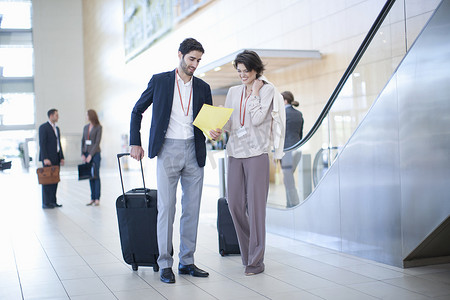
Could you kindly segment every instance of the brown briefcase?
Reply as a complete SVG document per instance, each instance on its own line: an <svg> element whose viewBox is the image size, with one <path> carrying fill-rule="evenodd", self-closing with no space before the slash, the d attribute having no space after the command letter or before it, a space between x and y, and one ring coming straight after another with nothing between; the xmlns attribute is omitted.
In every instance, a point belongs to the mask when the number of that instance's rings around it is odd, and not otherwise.
<svg viewBox="0 0 450 300"><path fill-rule="evenodd" d="M38 180L39 184L45 185L54 184L58 183L60 181L60 177L59 170L60 172L60 167L56 165L51 165L53 166L49 166L38 168L36 171L38 176Z"/></svg>

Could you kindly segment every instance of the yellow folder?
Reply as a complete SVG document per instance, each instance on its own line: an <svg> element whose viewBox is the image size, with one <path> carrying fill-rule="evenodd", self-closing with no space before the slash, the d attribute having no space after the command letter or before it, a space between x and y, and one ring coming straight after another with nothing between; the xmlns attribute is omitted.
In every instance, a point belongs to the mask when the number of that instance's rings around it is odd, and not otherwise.
<svg viewBox="0 0 450 300"><path fill-rule="evenodd" d="M210 130L219 128L222 129L229 119L234 109L230 108L216 107L204 103L201 109L194 121L193 124L204 132L207 136L207 137L211 139L209 132Z"/></svg>

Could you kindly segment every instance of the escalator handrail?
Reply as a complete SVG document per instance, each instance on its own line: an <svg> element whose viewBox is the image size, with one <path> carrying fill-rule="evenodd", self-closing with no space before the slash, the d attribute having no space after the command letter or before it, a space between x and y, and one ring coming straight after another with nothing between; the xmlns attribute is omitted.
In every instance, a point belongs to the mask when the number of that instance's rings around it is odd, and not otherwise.
<svg viewBox="0 0 450 300"><path fill-rule="evenodd" d="M318 129L329 112L347 80L353 72L362 57L369 46L371 42L381 26L385 18L389 14L390 10L395 2L395 0L387 0L372 26L366 36L356 53L343 75L335 89L326 104L313 126L307 134L299 141L295 144L291 146L284 149L284 151L288 151L300 148L303 145L313 136Z"/></svg>

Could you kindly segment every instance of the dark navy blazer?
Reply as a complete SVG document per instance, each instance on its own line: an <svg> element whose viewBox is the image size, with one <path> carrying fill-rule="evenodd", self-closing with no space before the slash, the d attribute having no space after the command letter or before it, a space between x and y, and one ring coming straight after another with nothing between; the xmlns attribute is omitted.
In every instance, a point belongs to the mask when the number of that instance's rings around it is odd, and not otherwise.
<svg viewBox="0 0 450 300"><path fill-rule="evenodd" d="M53 165L59 165L61 159L64 159L63 153L60 141L56 136L52 126L48 121L39 126L39 143L40 149L39 160L42 161L45 159L49 159ZM60 152L57 152L57 144L59 140L59 144ZM59 127L56 127L59 137L60 133Z"/></svg>
<svg viewBox="0 0 450 300"><path fill-rule="evenodd" d="M132 110L130 126L130 145L142 146L140 132L142 115L151 104L153 104L152 111L152 118L149 139L149 145L148 154L150 158L157 156L163 144L169 123L173 103L175 79L175 70L153 75L149 82L146 90L144 91ZM199 78L193 77L193 102L192 104L194 120L204 103L212 106L212 99L210 87L208 84ZM194 126L194 137L197 162L200 167L204 167L206 158L206 152L205 137L202 131Z"/></svg>
<svg viewBox="0 0 450 300"><path fill-rule="evenodd" d="M303 118L302 113L290 105L286 109L286 131L284 148L290 147L302 139L303 133L303 125L304 121Z"/></svg>

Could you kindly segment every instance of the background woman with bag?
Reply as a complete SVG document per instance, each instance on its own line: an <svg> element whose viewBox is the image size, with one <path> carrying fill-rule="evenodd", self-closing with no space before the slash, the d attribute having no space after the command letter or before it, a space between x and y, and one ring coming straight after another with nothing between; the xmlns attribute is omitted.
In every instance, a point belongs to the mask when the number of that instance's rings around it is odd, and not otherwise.
<svg viewBox="0 0 450 300"><path fill-rule="evenodd" d="M102 127L98 119L98 116L95 110L89 109L87 112L87 117L89 124L85 125L83 129L82 143L81 150L82 154L81 158L84 163L93 163L94 168L94 172L95 178L91 179L90 178L91 200L87 205L99 206L101 185L99 171L101 158L100 153L100 144L102 133Z"/></svg>

